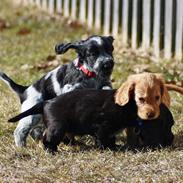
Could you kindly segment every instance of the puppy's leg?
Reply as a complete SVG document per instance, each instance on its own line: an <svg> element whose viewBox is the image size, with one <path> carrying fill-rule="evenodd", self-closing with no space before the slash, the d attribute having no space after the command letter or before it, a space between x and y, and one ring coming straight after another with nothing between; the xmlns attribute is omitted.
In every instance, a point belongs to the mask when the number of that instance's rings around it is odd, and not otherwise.
<svg viewBox="0 0 183 183"><path fill-rule="evenodd" d="M16 146L20 147L25 146L26 146L26 139L29 133L29 132L33 126L35 126L38 122L39 124L40 118L41 120L41 115L32 115L34 116L29 116L20 120L14 132L14 137Z"/></svg>
<svg viewBox="0 0 183 183"><path fill-rule="evenodd" d="M53 153L57 151L57 147L64 137L65 135L65 131L64 127L60 124L59 125L55 125L54 122L52 124L47 127L46 131L43 137L43 143L46 150L48 150L48 152Z"/></svg>
<svg viewBox="0 0 183 183"><path fill-rule="evenodd" d="M104 126L100 128L97 133L97 146L99 146L99 148L106 149L104 148L109 148L114 150L116 148L115 141L116 139L114 135L111 136L111 131L109 127Z"/></svg>

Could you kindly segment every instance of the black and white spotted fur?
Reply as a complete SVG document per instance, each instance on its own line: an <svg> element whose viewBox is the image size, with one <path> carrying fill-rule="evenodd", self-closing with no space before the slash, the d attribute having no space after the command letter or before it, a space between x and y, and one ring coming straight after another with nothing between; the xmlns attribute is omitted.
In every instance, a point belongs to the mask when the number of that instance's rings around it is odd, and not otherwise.
<svg viewBox="0 0 183 183"><path fill-rule="evenodd" d="M0 71L0 78L9 85L11 89L17 93L20 99L21 103L21 113L38 103L42 101L51 99L57 96L75 89L91 88L98 89L111 89L110 77L111 75L114 63L112 54L113 50L113 37L109 36L92 36L87 39L73 43L61 44L56 45L55 49L57 54L62 54L66 52L70 49L73 49L77 52L78 56L75 61L68 64L62 65L56 68L48 73L40 79L33 84L29 86L22 86L16 83L12 80L4 73ZM26 138L31 130L41 121L41 115L32 115L20 120L14 132L15 144L18 146L26 146ZM90 77L85 73L78 67L76 65L77 61L86 69L90 72L94 72L96 75L96 77Z"/></svg>

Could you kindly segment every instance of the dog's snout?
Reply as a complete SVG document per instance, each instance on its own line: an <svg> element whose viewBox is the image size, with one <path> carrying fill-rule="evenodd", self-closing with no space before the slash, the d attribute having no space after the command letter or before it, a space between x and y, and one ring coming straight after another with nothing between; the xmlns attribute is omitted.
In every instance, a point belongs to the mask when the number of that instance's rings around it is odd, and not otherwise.
<svg viewBox="0 0 183 183"><path fill-rule="evenodd" d="M113 67L114 63L113 64L113 59L107 59L104 63L103 61L103 65L104 69L111 69Z"/></svg>
<svg viewBox="0 0 183 183"><path fill-rule="evenodd" d="M147 112L147 115L148 119L151 119L155 117L155 113L151 111L152 112Z"/></svg>

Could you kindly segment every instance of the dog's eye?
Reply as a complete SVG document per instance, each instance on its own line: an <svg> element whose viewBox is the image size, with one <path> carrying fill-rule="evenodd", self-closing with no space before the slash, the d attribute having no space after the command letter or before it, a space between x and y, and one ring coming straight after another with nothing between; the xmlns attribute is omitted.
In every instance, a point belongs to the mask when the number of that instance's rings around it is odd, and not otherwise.
<svg viewBox="0 0 183 183"><path fill-rule="evenodd" d="M89 50L88 51L88 55L91 56L97 56L99 53L97 49L91 49Z"/></svg>
<svg viewBox="0 0 183 183"><path fill-rule="evenodd" d="M160 97L161 96L157 96L155 97L156 101L159 101Z"/></svg>
<svg viewBox="0 0 183 183"><path fill-rule="evenodd" d="M142 97L139 98L140 103L145 103L145 99Z"/></svg>

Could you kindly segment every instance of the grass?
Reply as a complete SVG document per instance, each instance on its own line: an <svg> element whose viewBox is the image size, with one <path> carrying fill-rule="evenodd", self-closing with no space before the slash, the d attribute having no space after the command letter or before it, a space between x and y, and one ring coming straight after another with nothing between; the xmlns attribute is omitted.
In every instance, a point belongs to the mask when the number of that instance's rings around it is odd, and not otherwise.
<svg viewBox="0 0 183 183"><path fill-rule="evenodd" d="M91 143L89 138L83 139L90 145L86 146L83 145L71 147L60 144L59 148L59 152L54 156L47 153L35 142L29 136L28 143L28 147L21 149L14 147L13 132L16 125L7 123L7 119L18 113L20 106L18 99L14 93L2 82L0 82L0 154L0 182L34 182L38 183L53 182L146 182L183 182L183 110L182 108L183 98L179 93L171 92L172 103L171 108L176 122L173 128L175 136L174 146L170 148L160 150L144 152L136 152L126 151L122 152L102 151L92 148ZM10 0L5 0L0 3L0 23L3 19L6 24L5 28L0 28L0 69L5 71L15 80L20 83L25 85L34 82L49 70L55 67L53 63L62 63L72 59L76 56L74 52L69 52L55 61L54 45L59 42L66 42L85 38L93 33L76 24L70 24L68 20L51 18L46 14L37 10L35 7L23 8L19 8L13 5ZM138 59L134 54L130 57L124 57L116 39L115 54L114 52L116 63L112 78L114 87L118 87L127 77L130 74L143 71L162 72L167 80L174 80L179 84L183 78L182 71L183 63L175 62L162 61L155 63L147 59ZM51 63L50 67L48 63Z"/></svg>

